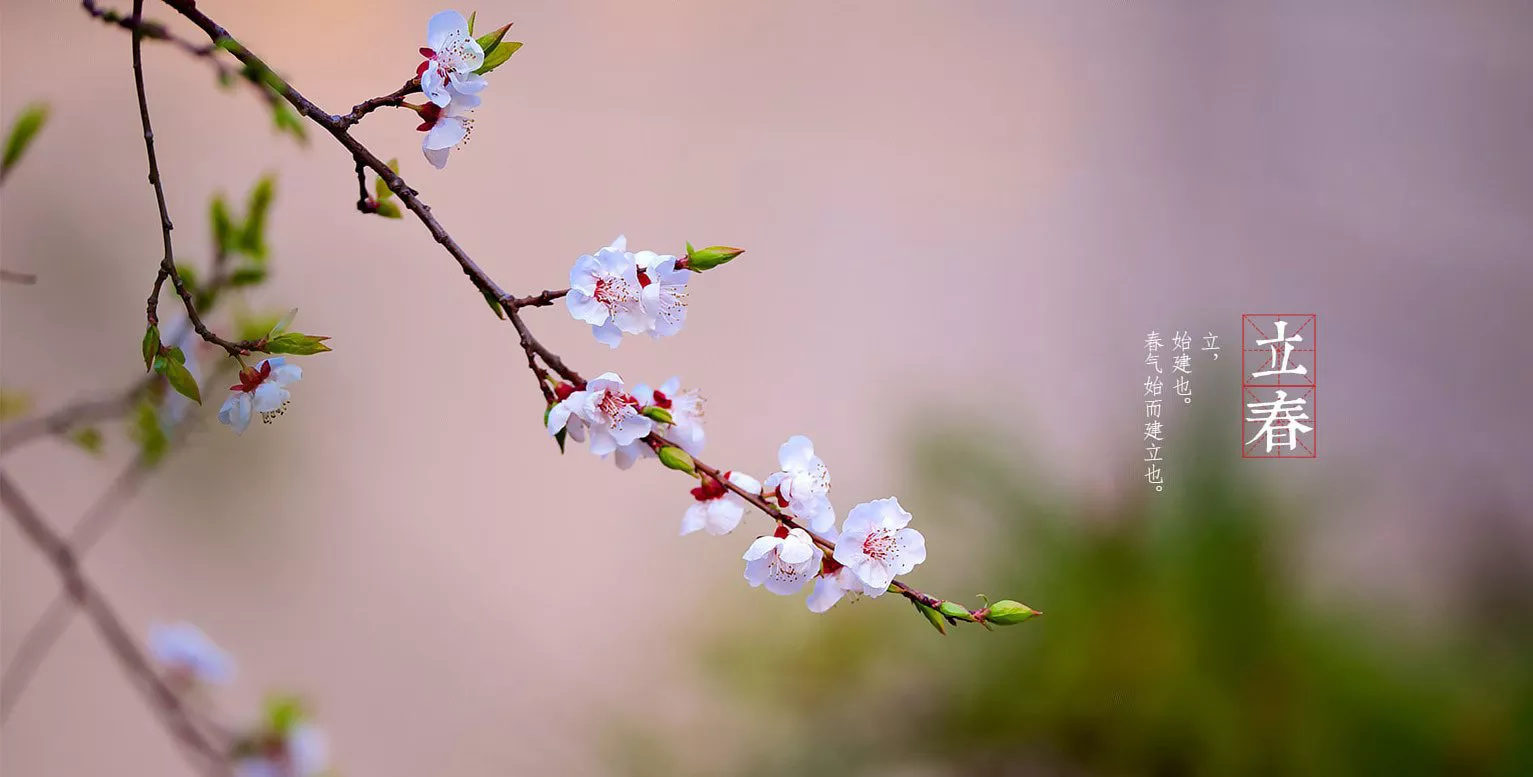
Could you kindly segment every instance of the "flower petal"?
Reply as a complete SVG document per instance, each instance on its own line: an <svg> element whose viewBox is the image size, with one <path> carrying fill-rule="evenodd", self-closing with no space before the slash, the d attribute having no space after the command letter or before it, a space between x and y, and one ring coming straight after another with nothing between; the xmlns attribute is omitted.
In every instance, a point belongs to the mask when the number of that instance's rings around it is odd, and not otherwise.
<svg viewBox="0 0 1533 777"><path fill-rule="evenodd" d="M801 435L795 435L780 447L779 454L779 463L783 470L791 472L809 470L814 457L813 445L809 438Z"/></svg>
<svg viewBox="0 0 1533 777"><path fill-rule="evenodd" d="M447 10L435 14L428 20L427 47L441 54L449 39L456 34L464 37L468 37L468 28L467 21L462 14L454 10Z"/></svg>
<svg viewBox="0 0 1533 777"><path fill-rule="evenodd" d="M609 316L608 309L587 292L574 287L565 297L567 307L572 317L580 321L597 326L605 324Z"/></svg>
<svg viewBox="0 0 1533 777"><path fill-rule="evenodd" d="M431 165L437 169L444 169L447 164L451 148L439 149L422 149L425 157Z"/></svg>
<svg viewBox="0 0 1533 777"><path fill-rule="evenodd" d="M430 150L438 150L451 148L457 145L466 136L467 128L464 120L445 116L438 119L431 129L427 132L423 142L423 148Z"/></svg>
<svg viewBox="0 0 1533 777"><path fill-rule="evenodd" d="M754 540L742 557L745 561L752 561L762 558L778 548L783 540L771 535L765 535Z"/></svg>
<svg viewBox="0 0 1533 777"><path fill-rule="evenodd" d="M231 427L238 434L242 434L249 425L251 418L251 398L249 394L244 392L236 392L226 399L219 412L218 417L220 422Z"/></svg>
<svg viewBox="0 0 1533 777"><path fill-rule="evenodd" d="M814 586L806 602L809 610L816 613L826 612L843 598L845 592L832 576L822 576L816 578Z"/></svg>

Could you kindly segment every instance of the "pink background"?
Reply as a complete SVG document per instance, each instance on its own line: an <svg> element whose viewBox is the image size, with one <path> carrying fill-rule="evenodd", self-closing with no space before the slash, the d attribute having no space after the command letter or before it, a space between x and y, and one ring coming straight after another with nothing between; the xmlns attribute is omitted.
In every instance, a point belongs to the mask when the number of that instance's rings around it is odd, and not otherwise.
<svg viewBox="0 0 1533 777"><path fill-rule="evenodd" d="M1015 434L1057 473L1089 493L1137 489L1139 348L1147 329L1213 331L1238 344L1240 313L1272 309L1315 311L1324 319L1326 446L1319 462L1248 462L1325 498L1304 519L1326 524L1316 586L1408 602L1424 617L1469 525L1438 526L1433 506L1473 498L1528 507L1533 441L1526 404L1533 191L1531 6L1513 3L1290 3L1262 9L1198 3L553 1L481 6L484 22L510 18L526 48L493 77L471 146L438 173L420 157L414 116L384 109L358 135L402 170L461 244L502 283L523 293L563 286L571 261L625 231L633 247L678 252L684 240L748 247L739 262L695 281L688 327L678 338L606 350L559 308L528 313L533 328L579 369L656 383L675 373L710 395L708 461L765 476L789 434L810 434L833 471L840 506L900 492L905 433L915 421L970 421ZM267 308L300 307L299 329L333 336L336 352L308 360L287 417L240 437L202 428L87 561L135 628L161 618L194 620L240 659L241 678L219 706L248 711L267 689L299 690L315 702L345 775L599 774L599 734L622 715L665 719L703 696L688 672L695 629L803 605L744 588L738 559L760 518L730 538L675 537L687 482L652 468L623 473L577 449L561 459L539 427L540 403L515 342L420 225L358 216L350 158L317 132L306 150L273 133L263 107L243 89L219 92L207 67L161 45L145 53L178 250L194 263L208 258L207 198L273 171L281 178L271 237L276 279L255 298ZM0 215L4 267L41 276L36 287L0 286L0 384L34 391L46 408L136 377L144 303L160 248L134 105L127 35L87 19L74 3L3 0L1 119L37 99L53 103L53 120L5 187ZM0 772L31 777L182 773L185 767L83 622L74 624L3 731ZM411 76L432 6L421 2L205 1L200 5L326 109L339 113ZM106 462L45 442L4 462L54 522L68 525L132 451L114 427ZM7 658L56 589L50 572L5 522L0 650ZM933 545L927 575L964 565L964 539L944 530L939 504L916 516ZM1234 422L1235 376L1208 371L1195 400Z"/></svg>

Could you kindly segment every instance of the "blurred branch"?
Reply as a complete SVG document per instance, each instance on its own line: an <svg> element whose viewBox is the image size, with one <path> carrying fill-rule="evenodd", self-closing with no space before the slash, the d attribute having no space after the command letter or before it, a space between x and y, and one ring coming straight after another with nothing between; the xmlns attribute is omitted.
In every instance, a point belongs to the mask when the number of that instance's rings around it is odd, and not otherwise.
<svg viewBox="0 0 1533 777"><path fill-rule="evenodd" d="M38 277L34 274L14 272L9 270L0 269L0 281L22 285L35 285Z"/></svg>
<svg viewBox="0 0 1533 777"><path fill-rule="evenodd" d="M50 562L58 575L68 596L89 618L122 669L133 681L172 737L181 744L189 759L204 774L221 775L230 774L228 747L218 742L193 721L195 714L184 703L180 695L161 678L122 621L95 585L86 578L73 551L21 493L7 473L0 471L0 501L22 531Z"/></svg>
<svg viewBox="0 0 1533 777"><path fill-rule="evenodd" d="M65 593L60 593L50 603L42 615L28 628L11 659L0 674L0 727L8 720L34 676L70 623L75 612L74 601ZM158 463L153 458L141 454L116 477L69 532L66 543L78 560L103 537L123 508L132 500L156 469ZM184 435L185 425L178 425L170 444L172 448Z"/></svg>

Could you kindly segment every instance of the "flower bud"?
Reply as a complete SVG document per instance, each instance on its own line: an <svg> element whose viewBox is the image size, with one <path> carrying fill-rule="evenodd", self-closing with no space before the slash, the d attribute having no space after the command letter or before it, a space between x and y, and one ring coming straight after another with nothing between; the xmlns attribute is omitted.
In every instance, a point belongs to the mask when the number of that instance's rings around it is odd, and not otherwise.
<svg viewBox="0 0 1533 777"><path fill-rule="evenodd" d="M942 615L951 618L967 621L973 621L974 617L970 613L968 609L954 602L948 601L944 601L939 605L938 610Z"/></svg>
<svg viewBox="0 0 1533 777"><path fill-rule="evenodd" d="M702 272L727 263L744 252L744 249L722 246L713 246L702 249L693 249L689 243L686 261L686 269Z"/></svg>
<svg viewBox="0 0 1533 777"><path fill-rule="evenodd" d="M997 625L1012 625L1020 623L1032 617L1041 613L1013 600L1002 600L991 605L984 612L984 620Z"/></svg>
<svg viewBox="0 0 1533 777"><path fill-rule="evenodd" d="M680 448L673 446L664 446L658 452L658 457L667 468L683 471L692 474L696 471L692 457Z"/></svg>
<svg viewBox="0 0 1533 777"><path fill-rule="evenodd" d="M649 418L658 423L665 424L670 424L674 423L674 419L669 411L661 407L652 405L645 407L641 410L641 414Z"/></svg>

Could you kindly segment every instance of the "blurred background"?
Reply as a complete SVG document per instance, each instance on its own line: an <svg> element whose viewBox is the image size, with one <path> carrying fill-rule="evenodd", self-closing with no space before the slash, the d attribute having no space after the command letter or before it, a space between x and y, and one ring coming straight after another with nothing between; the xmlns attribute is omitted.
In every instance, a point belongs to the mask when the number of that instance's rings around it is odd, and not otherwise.
<svg viewBox="0 0 1533 777"><path fill-rule="evenodd" d="M743 583L739 555L765 521L753 516L730 538L675 537L688 483L649 467L624 473L576 448L561 458L540 427L541 403L516 343L418 223L359 216L351 159L322 136L298 145L246 89L219 90L207 66L165 46L145 46L148 86L179 254L196 267L212 256L207 202L218 191L237 201L263 173L279 182L269 228L271 280L247 299L251 313L299 307L302 331L331 335L335 352L308 359L287 415L236 439L203 411L144 492L124 505L85 563L131 624L192 620L239 659L240 678L216 700L238 716L276 689L309 699L344 775L639 774L1418 775L1533 773L1533 481L1533 423L1527 421L1533 188L1533 7L1517 2L1299 2L1258 8L1198 3L606 1L480 5L483 28L511 20L524 49L493 75L472 143L441 173L424 164L412 114L379 110L357 134L402 171L462 245L502 283L522 293L564 286L571 261L625 232L632 247L679 253L685 241L745 246L745 257L694 282L686 331L609 351L558 308L528 312L534 330L578 369L656 384L674 373L710 396L707 461L765 476L788 435L809 434L832 470L839 508L897 493L932 547L912 582L957 600L978 591L1022 600L1048 615L993 635L969 627L941 638L905 604L887 599L843 604L822 617ZM133 95L128 38L66 2L0 1L0 121L45 100L52 118L0 193L0 261L37 285L0 284L0 384L44 410L122 387L139 375L144 301L161 250ZM1139 460L1143 335L1151 329L1238 338L1241 313L1316 312L1323 319L1325 443L1316 461L1241 461L1235 362L1198 362L1194 405L1169 419L1165 493L1147 491ZM0 732L0 772L32 776L183 773L186 767L87 625L73 624ZM411 77L434 5L419 2L199 3L324 109L338 113ZM46 441L5 458L5 468L58 527L76 522L136 450L120 424L106 427L102 456ZM58 590L51 571L8 521L0 529L0 655L7 660Z"/></svg>

